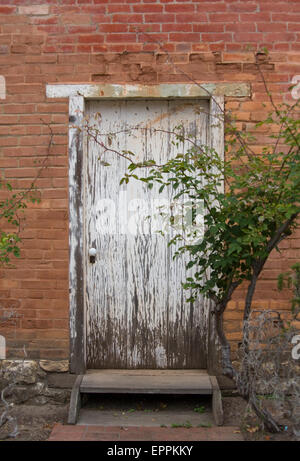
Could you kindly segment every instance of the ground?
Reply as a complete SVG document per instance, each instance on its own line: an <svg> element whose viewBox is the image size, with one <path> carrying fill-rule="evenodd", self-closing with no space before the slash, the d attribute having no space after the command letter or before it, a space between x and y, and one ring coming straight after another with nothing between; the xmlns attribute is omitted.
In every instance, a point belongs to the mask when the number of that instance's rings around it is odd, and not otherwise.
<svg viewBox="0 0 300 461"><path fill-rule="evenodd" d="M13 425L12 423L4 425L0 430L0 440L29 441L40 441L47 440L51 432L54 425L59 422L66 425L68 412L68 404L64 405L55 405L51 404L39 405L31 405L21 404L19 405L15 405L10 413L12 417L17 417L18 429L19 434L15 437L8 437ZM1 407L0 414L2 413L2 408Z"/></svg>
<svg viewBox="0 0 300 461"><path fill-rule="evenodd" d="M208 401L204 398L200 399L190 398L172 398L165 396L152 397L134 396L128 399L109 396L87 401L85 407L88 411L99 410L105 417L109 412L116 422L115 426L120 425L123 417L123 425L133 417L142 420L146 417L152 421L149 425L169 428L171 432L177 427L183 427L187 432L190 428L205 427L210 431L214 431L214 426L211 422L211 414ZM5 424L0 430L0 440L29 441L42 441L48 439L56 423L67 424L68 405L59 405L47 404L39 406L22 404L13 407L10 414L17 418L19 434L15 437L9 437L9 432L12 428L12 424ZM238 430L245 440L296 440L289 427L283 433L275 435L262 431L256 418L247 416L246 405L243 399L237 396L223 396L224 426L239 426ZM192 415L189 422L179 416L193 410L195 416L199 415L201 423L196 425ZM0 407L0 416L2 412Z"/></svg>

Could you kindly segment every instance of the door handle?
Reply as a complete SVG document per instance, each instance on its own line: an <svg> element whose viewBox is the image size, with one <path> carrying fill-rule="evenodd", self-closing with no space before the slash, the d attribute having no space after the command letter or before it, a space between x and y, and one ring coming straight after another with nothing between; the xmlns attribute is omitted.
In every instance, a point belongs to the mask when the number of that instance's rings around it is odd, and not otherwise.
<svg viewBox="0 0 300 461"><path fill-rule="evenodd" d="M92 247L92 248L89 249L89 255L90 263L95 263L96 259L97 250L96 249Z"/></svg>

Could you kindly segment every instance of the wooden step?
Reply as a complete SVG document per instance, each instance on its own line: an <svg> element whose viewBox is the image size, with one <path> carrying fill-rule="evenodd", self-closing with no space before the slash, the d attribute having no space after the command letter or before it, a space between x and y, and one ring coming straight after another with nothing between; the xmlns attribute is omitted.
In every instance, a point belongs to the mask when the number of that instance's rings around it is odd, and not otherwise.
<svg viewBox="0 0 300 461"><path fill-rule="evenodd" d="M101 370L88 370L85 375L79 375L76 380L72 391L70 403L68 424L76 424L81 404L81 398L82 394L97 394L101 393L112 394L177 394L212 395L212 407L215 420L217 425L223 425L223 415L221 393L216 378L208 374L207 370L135 370L118 370L103 369Z"/></svg>
<svg viewBox="0 0 300 461"><path fill-rule="evenodd" d="M116 393L167 394L213 394L213 389L209 376L206 370L106 370L89 370L83 377L80 387L81 393Z"/></svg>

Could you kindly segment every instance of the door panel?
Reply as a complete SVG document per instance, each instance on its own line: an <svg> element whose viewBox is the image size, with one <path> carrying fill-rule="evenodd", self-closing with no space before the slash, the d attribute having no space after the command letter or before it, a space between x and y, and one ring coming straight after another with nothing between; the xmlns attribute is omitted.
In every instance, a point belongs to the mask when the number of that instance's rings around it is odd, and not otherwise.
<svg viewBox="0 0 300 461"><path fill-rule="evenodd" d="M87 141L85 201L85 219L86 253L91 246L97 249L96 262L91 264L86 254L85 280L87 368L206 368L206 337L205 304L202 298L193 304L184 301L189 295L181 286L187 275L184 257L172 260L176 247L167 245L168 239L172 237L172 231L166 237L156 232L161 226L158 206L172 202L172 191L167 187L161 195L156 184L151 191L143 182L132 179L127 185L119 184L128 166L127 160L100 147L92 140ZM193 136L198 142L207 143L208 105L205 101L175 100L91 101L87 103L87 114L100 131L107 135L101 138L106 146L117 151L129 150L135 153L135 159L141 160L154 158L160 164L184 150L182 146L173 144L175 137L169 132L181 123L189 137ZM110 166L104 166L101 161L107 162Z"/></svg>

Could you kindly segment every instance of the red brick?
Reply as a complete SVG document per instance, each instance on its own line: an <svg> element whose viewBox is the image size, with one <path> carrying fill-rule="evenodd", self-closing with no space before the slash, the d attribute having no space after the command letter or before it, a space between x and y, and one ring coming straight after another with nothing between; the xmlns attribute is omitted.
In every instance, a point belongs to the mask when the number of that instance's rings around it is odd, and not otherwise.
<svg viewBox="0 0 300 461"><path fill-rule="evenodd" d="M294 23L292 22L299 23L300 21L300 14L288 13L282 12L280 13L273 13L272 16L272 21L275 22L281 22L286 21L284 22L289 22Z"/></svg>
<svg viewBox="0 0 300 461"><path fill-rule="evenodd" d="M229 3L228 6L228 11L237 12L256 12L258 8L257 3L255 2L243 1L245 2L239 2Z"/></svg>
<svg viewBox="0 0 300 461"><path fill-rule="evenodd" d="M249 22L251 23L242 22L244 23L237 23L229 24L225 24L225 31L228 32L256 32L256 25L257 24Z"/></svg>
<svg viewBox="0 0 300 461"><path fill-rule="evenodd" d="M86 35L80 35L79 38L79 43L102 43L104 40L104 35L102 34L95 34L93 35L90 34Z"/></svg>
<svg viewBox="0 0 300 461"><path fill-rule="evenodd" d="M276 42L286 42L295 41L295 39L296 37L294 33L283 33L285 32L279 33L274 32L270 33L265 33L264 35L264 39L265 41Z"/></svg>
<svg viewBox="0 0 300 461"><path fill-rule="evenodd" d="M275 43L274 46L274 50L287 51L291 48L292 49L296 49L292 47L295 45L293 43L289 45L288 43Z"/></svg>
<svg viewBox="0 0 300 461"><path fill-rule="evenodd" d="M167 14L161 13L163 14L158 13L154 13L152 14L146 14L144 15L146 24L147 23L170 23L174 22L175 16L174 14Z"/></svg>
<svg viewBox="0 0 300 461"><path fill-rule="evenodd" d="M173 24L162 24L162 32L176 32L174 31L181 32L190 32L194 31L195 32L200 32L197 30L193 29L193 25L191 24L175 24L171 23Z"/></svg>
<svg viewBox="0 0 300 461"><path fill-rule="evenodd" d="M260 11L265 12L263 11L281 12L286 13L293 10L291 3L287 1L288 2L280 2L280 0L277 2L261 2L260 7Z"/></svg>
<svg viewBox="0 0 300 461"><path fill-rule="evenodd" d="M97 25L101 23L110 23L111 21L111 17L109 15L103 14L95 14L91 16L91 23L93 24L97 24Z"/></svg>
<svg viewBox="0 0 300 461"><path fill-rule="evenodd" d="M132 32L136 33L137 28L139 32L143 32L145 34L150 35L154 32L160 32L161 28L165 24L150 23L152 24L140 24L136 25L130 24L128 26L128 32Z"/></svg>
<svg viewBox="0 0 300 461"><path fill-rule="evenodd" d="M30 23L33 24L40 25L44 25L57 24L59 21L59 17L57 16L49 16L47 17L31 17L30 19Z"/></svg>
<svg viewBox="0 0 300 461"><path fill-rule="evenodd" d="M187 42L195 42L200 41L200 34L198 33L170 33L170 40L180 42L184 41Z"/></svg>
<svg viewBox="0 0 300 461"><path fill-rule="evenodd" d="M0 158L0 167L3 168L17 168L19 165L19 163L17 159L5 158L6 159Z"/></svg>
<svg viewBox="0 0 300 461"><path fill-rule="evenodd" d="M43 88L42 85L35 85L25 84L23 85L12 85L8 86L7 90L9 94L22 93L20 94L29 93L35 94L37 93L41 93L43 92Z"/></svg>
<svg viewBox="0 0 300 461"><path fill-rule="evenodd" d="M45 36L40 34L32 35L26 35L22 33L18 34L14 34L12 38L12 43L20 44L24 44L35 45L44 43L45 37Z"/></svg>
<svg viewBox="0 0 300 461"><path fill-rule="evenodd" d="M238 14L230 13L210 13L209 16L210 22L221 22L226 23L226 22L230 23L234 23L239 21L239 16ZM249 22L251 22L251 20L246 21Z"/></svg>
<svg viewBox="0 0 300 461"><path fill-rule="evenodd" d="M23 104L21 105L15 104L11 105L5 105L4 108L4 112L8 114L12 114L12 113L16 114L25 113L31 113L35 112L35 107L37 107L33 104Z"/></svg>
<svg viewBox="0 0 300 461"><path fill-rule="evenodd" d="M264 35L261 33L249 33L238 32L234 34L234 40L238 42L246 42L251 43L253 42L258 43L263 41Z"/></svg>
<svg viewBox="0 0 300 461"><path fill-rule="evenodd" d="M16 7L14 6L0 6L0 14L11 14L16 11ZM8 1L5 3L9 3Z"/></svg>
<svg viewBox="0 0 300 461"><path fill-rule="evenodd" d="M165 11L168 12L180 13L193 12L195 11L195 6L194 4L186 3L177 3L175 4L169 4L165 5Z"/></svg>
<svg viewBox="0 0 300 461"><path fill-rule="evenodd" d="M117 5L108 5L106 6L108 15L109 14L114 13L123 13L121 12L130 13L131 11L131 6L126 4L122 4L120 3ZM101 7L104 9L103 13L105 13L105 7Z"/></svg>
<svg viewBox="0 0 300 461"><path fill-rule="evenodd" d="M135 35L129 34L116 33L116 34L111 33L106 36L106 42L113 42L117 43L128 42L135 42L136 40L136 39Z"/></svg>
<svg viewBox="0 0 300 461"><path fill-rule="evenodd" d="M105 14L106 11L105 6L97 5L82 5L80 9L81 12L86 13L84 12L95 14L101 14L101 13ZM91 2L87 2L85 3L89 3ZM109 9L109 6L108 7Z"/></svg>
<svg viewBox="0 0 300 461"><path fill-rule="evenodd" d="M202 39L204 42L208 41L210 42L227 41L229 42L232 41L232 35L229 33L202 33L201 35Z"/></svg>
<svg viewBox="0 0 300 461"><path fill-rule="evenodd" d="M147 4L143 3L145 4L140 4L132 5L132 8L133 12L142 13L153 13L162 12L163 10L163 6L159 4L155 3L156 4ZM114 7L118 10L120 6L120 5Z"/></svg>
<svg viewBox="0 0 300 461"><path fill-rule="evenodd" d="M97 26L95 25L91 26L70 26L68 27L68 31L73 34L82 34L80 33L86 34L88 33L95 32L97 28Z"/></svg>
<svg viewBox="0 0 300 461"><path fill-rule="evenodd" d="M300 31L300 27L299 23L289 23L288 26L288 30L292 32L292 31L294 32L298 32Z"/></svg>
<svg viewBox="0 0 300 461"><path fill-rule="evenodd" d="M91 15L85 14L74 14L66 13L60 16L60 18L62 23L69 24L79 24L81 25L86 24L90 24L91 22Z"/></svg>
<svg viewBox="0 0 300 461"><path fill-rule="evenodd" d="M286 32L287 28L287 24L286 23L282 23L276 22L278 23L258 23L257 26L257 31L260 32Z"/></svg>
<svg viewBox="0 0 300 461"><path fill-rule="evenodd" d="M218 23L216 24L193 24L193 31L196 32L214 32L212 33L224 32L224 24L220 24ZM179 27L180 27L184 26L180 24Z"/></svg>
<svg viewBox="0 0 300 461"><path fill-rule="evenodd" d="M0 24L23 24L27 22L27 18L23 18L25 17L9 14L0 14Z"/></svg>
<svg viewBox="0 0 300 461"><path fill-rule="evenodd" d="M180 14L177 14L176 17L176 22L179 23L192 23L207 22L207 18L206 14L198 13L190 14L192 13L184 13Z"/></svg>
<svg viewBox="0 0 300 461"><path fill-rule="evenodd" d="M204 2L200 1L202 2L196 2L196 7L197 11L202 12L218 12L218 13L227 11L227 6L225 2L224 1L212 2Z"/></svg>
<svg viewBox="0 0 300 461"><path fill-rule="evenodd" d="M114 14L112 19L114 23L127 23L125 24L132 23L143 23L143 15L139 14Z"/></svg>
<svg viewBox="0 0 300 461"><path fill-rule="evenodd" d="M107 33L114 32L114 33L121 32L127 32L128 30L128 25L126 24L99 24L98 29L101 32Z"/></svg>

